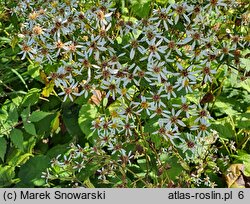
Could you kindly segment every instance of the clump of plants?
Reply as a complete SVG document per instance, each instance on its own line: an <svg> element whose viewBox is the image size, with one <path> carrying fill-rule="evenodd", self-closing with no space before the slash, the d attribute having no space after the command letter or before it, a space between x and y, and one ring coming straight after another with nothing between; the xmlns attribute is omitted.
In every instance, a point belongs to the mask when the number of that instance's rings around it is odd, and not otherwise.
<svg viewBox="0 0 250 204"><path fill-rule="evenodd" d="M33 112L31 103L27 105L26 114L22 114L24 128L30 135L34 134L26 126L34 123L34 129L39 121L52 114L48 129L40 132L38 141L43 141L47 149L42 151L51 161L37 181L41 186L52 187L56 186L115 187L227 187L247 186L249 173L249 130L250 126L249 99L250 82L249 77L249 36L248 32L249 18L248 6L245 2L229 1L145 1L141 4L136 1L66 1L22 1L15 6L11 13L22 18L19 37L20 57L30 62L31 77L39 82L40 90L34 90L47 105ZM65 140L63 151L54 151L60 140ZM244 182L239 183L239 178L243 178ZM22 131L17 126L14 131ZM48 104L56 102L52 107Z"/></svg>

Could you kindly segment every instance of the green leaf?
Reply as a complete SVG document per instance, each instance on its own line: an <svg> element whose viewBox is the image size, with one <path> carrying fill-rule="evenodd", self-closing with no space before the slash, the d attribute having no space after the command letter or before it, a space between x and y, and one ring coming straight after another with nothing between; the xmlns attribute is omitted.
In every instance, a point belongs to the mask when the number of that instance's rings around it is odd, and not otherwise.
<svg viewBox="0 0 250 204"><path fill-rule="evenodd" d="M237 159L233 162L235 162L244 163L242 162L250 163L250 154L247 154L247 153L243 151L239 151L238 154L239 155L233 155L231 156Z"/></svg>
<svg viewBox="0 0 250 204"><path fill-rule="evenodd" d="M250 59L248 58L240 58L242 65L243 68L244 66L247 70L248 72L250 68Z"/></svg>
<svg viewBox="0 0 250 204"><path fill-rule="evenodd" d="M175 2L175 0L156 0L156 2L161 4L165 4L169 3L170 4L174 4Z"/></svg>
<svg viewBox="0 0 250 204"><path fill-rule="evenodd" d="M26 89L28 89L28 87L26 83L21 74L18 73L15 69L11 69L12 72L16 74L24 85L25 85Z"/></svg>
<svg viewBox="0 0 250 204"><path fill-rule="evenodd" d="M64 154L65 153L69 150L68 148L68 144L63 144L65 145L57 145L48 150L47 154L46 154L48 158L52 159L60 154Z"/></svg>
<svg viewBox="0 0 250 204"><path fill-rule="evenodd" d="M226 113L228 115L232 116L238 113L237 111L233 109L231 104L229 103L222 102L220 101L216 101L215 103L215 107L219 109L221 111L219 112Z"/></svg>
<svg viewBox="0 0 250 204"><path fill-rule="evenodd" d="M63 107L63 109L62 118L67 130L72 137L79 136L81 137L83 135L78 123L78 116L80 107L79 106L75 104L70 103Z"/></svg>
<svg viewBox="0 0 250 204"><path fill-rule="evenodd" d="M138 159L137 162L140 167L141 170L146 171L147 169L147 164L146 159Z"/></svg>
<svg viewBox="0 0 250 204"><path fill-rule="evenodd" d="M33 111L29 119L31 122L37 122L41 120L47 116L51 114L52 113L40 111L35 111L34 113Z"/></svg>
<svg viewBox="0 0 250 204"><path fill-rule="evenodd" d="M18 114L16 106L12 103L10 107L8 118L8 120L14 123L17 123L18 121Z"/></svg>
<svg viewBox="0 0 250 204"><path fill-rule="evenodd" d="M250 163L244 162L244 175L248 177L250 177Z"/></svg>
<svg viewBox="0 0 250 204"><path fill-rule="evenodd" d="M227 117L225 118L219 119L215 121L215 123L210 126L211 129L216 130L219 134L220 137L229 139L233 139L235 136L235 132L233 127L231 123L229 118Z"/></svg>
<svg viewBox="0 0 250 204"><path fill-rule="evenodd" d="M96 120L97 113L97 109L94 105L88 104L86 104L82 106L79 112L79 116L78 121L80 127L82 131L87 137L88 138L93 136L94 134L92 128L91 130L92 124L92 122L95 118Z"/></svg>
<svg viewBox="0 0 250 204"><path fill-rule="evenodd" d="M51 125L51 131L52 133L57 131L59 127L60 123L60 119L59 118L61 114L59 113L61 112L57 112L55 117L51 122L50 127Z"/></svg>
<svg viewBox="0 0 250 204"><path fill-rule="evenodd" d="M33 63L31 63L27 68L29 75L33 78L40 76L39 75L39 64Z"/></svg>
<svg viewBox="0 0 250 204"><path fill-rule="evenodd" d="M22 165L28 161L30 157L34 156L33 155L29 153L27 153L23 154L23 152L19 150L15 149L17 150L15 150L9 155L8 155L7 159L7 163L11 166L16 167L16 166L18 167Z"/></svg>
<svg viewBox="0 0 250 204"><path fill-rule="evenodd" d="M88 180L90 176L94 175L99 168L100 170L100 164L96 162L92 162L94 163L90 163L85 167L84 171L83 171L79 174L77 174L78 179L84 181Z"/></svg>
<svg viewBox="0 0 250 204"><path fill-rule="evenodd" d="M21 180L21 184L25 184L30 187L34 186L36 184L42 185L46 182L42 183L40 182L42 174L49 166L50 162L50 160L47 156L41 155L34 157L27 161L20 169L18 176Z"/></svg>
<svg viewBox="0 0 250 204"><path fill-rule="evenodd" d="M27 108L22 111L21 115L23 122L27 122L30 114L30 106L27 107Z"/></svg>
<svg viewBox="0 0 250 204"><path fill-rule="evenodd" d="M32 135L36 135L36 131L35 126L33 123L29 123L25 122L22 124L24 124L24 128L26 132Z"/></svg>
<svg viewBox="0 0 250 204"><path fill-rule="evenodd" d="M131 0L132 8L131 6L131 10L135 13L134 14L141 18L147 17L150 11L151 7L150 3L152 2L148 0Z"/></svg>
<svg viewBox="0 0 250 204"><path fill-rule="evenodd" d="M7 143L4 137L0 137L0 157L2 160L3 161L4 161L4 157L6 152L7 147Z"/></svg>
<svg viewBox="0 0 250 204"><path fill-rule="evenodd" d="M166 170L168 176L171 180L175 180L177 176L179 176L184 169L183 168L179 162L179 159L176 157L170 157L166 160L166 164L170 165L169 166L169 168L170 169Z"/></svg>
<svg viewBox="0 0 250 204"><path fill-rule="evenodd" d="M152 134L150 137L153 143L154 141L156 148L157 148L161 147L162 143L161 137L160 136L156 134Z"/></svg>
<svg viewBox="0 0 250 204"><path fill-rule="evenodd" d="M155 116L153 119L149 119L149 120L145 122L144 131L146 133L151 133L157 131L157 130L159 126L158 120Z"/></svg>
<svg viewBox="0 0 250 204"><path fill-rule="evenodd" d="M23 132L20 130L15 128L15 129L12 130L10 134L10 137L11 141L15 146L21 150L23 150Z"/></svg>
<svg viewBox="0 0 250 204"><path fill-rule="evenodd" d="M22 104L24 107L31 106L37 103L39 99L40 93L40 89L35 88L31 88L33 89L30 89L28 93L25 96L23 100Z"/></svg>
<svg viewBox="0 0 250 204"><path fill-rule="evenodd" d="M237 128L246 129L250 130L250 113L245 113L237 115L236 120L236 124Z"/></svg>
<svg viewBox="0 0 250 204"><path fill-rule="evenodd" d="M15 168L11 166L1 166L0 164L0 187L4 187L8 186L13 183L12 180L14 178L15 174Z"/></svg>
<svg viewBox="0 0 250 204"><path fill-rule="evenodd" d="M162 154L160 155L160 159L162 162L166 162L168 159L168 154Z"/></svg>
<svg viewBox="0 0 250 204"><path fill-rule="evenodd" d="M17 36L13 36L11 40L10 45L12 48L13 49L14 49L18 42L19 38Z"/></svg>

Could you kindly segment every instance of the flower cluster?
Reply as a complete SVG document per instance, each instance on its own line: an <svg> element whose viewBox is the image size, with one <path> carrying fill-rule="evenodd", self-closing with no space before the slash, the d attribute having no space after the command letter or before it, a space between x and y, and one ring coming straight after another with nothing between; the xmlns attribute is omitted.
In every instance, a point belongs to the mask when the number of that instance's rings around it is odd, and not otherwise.
<svg viewBox="0 0 250 204"><path fill-rule="evenodd" d="M22 26L22 32L20 36L24 39L20 45L23 60L26 57L40 65L50 81L54 83L59 96L64 96L63 101L68 99L73 101L78 97L90 98L94 96L102 101L94 104L98 106L103 105L108 111L100 112L92 122L92 129L98 136L95 140L98 148L105 149L112 154L118 154L120 158L126 157L128 161L135 156L125 149L130 144L136 144L142 140L148 140L154 135L164 144L172 144L179 149L185 137L205 138L211 134L209 127L211 118L208 107L208 102L213 102L213 93L207 99L200 90L207 90L207 94L213 91L213 84L216 84L216 74L227 74L232 69L238 70L241 80L246 79L249 74L241 65L242 52L249 44L238 28L242 25L246 25L249 21L247 15L230 30L222 27L227 17L227 11L233 9L237 6L237 2L219 0L182 2L154 8L149 18L137 19L133 18L129 19L121 15L119 11L111 1L103 1L94 8L85 9L78 1L38 1L26 0L20 2L14 11L26 19ZM109 170L104 168L99 169L100 178L104 178ZM86 165L76 161L75 166L79 171ZM191 92L196 98L189 97ZM64 165L65 162L57 164Z"/></svg>

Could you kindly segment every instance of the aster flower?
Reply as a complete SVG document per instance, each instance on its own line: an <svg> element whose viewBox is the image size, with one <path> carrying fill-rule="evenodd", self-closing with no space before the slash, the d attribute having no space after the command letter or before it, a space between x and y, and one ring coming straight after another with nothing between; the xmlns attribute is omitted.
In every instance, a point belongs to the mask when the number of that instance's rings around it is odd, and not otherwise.
<svg viewBox="0 0 250 204"><path fill-rule="evenodd" d="M187 153L187 155L189 151L193 153L195 153L196 149L197 149L197 145L199 145L198 141L197 140L196 136L189 133L185 134L185 139L181 144L179 147L182 151L183 153Z"/></svg>
<svg viewBox="0 0 250 204"><path fill-rule="evenodd" d="M106 132L102 132L97 136L99 136L100 144L101 147L108 146L111 140L112 136L111 131L104 131Z"/></svg>
<svg viewBox="0 0 250 204"><path fill-rule="evenodd" d="M220 57L220 61L225 57L227 56L234 57L232 53L234 49L233 48L229 43L223 42L222 41L222 46L220 52L221 56Z"/></svg>
<svg viewBox="0 0 250 204"><path fill-rule="evenodd" d="M139 109L136 113L138 114L145 110L147 114L148 115L152 114L150 112L150 104L147 100L145 96L141 96L140 99L142 101L138 102L132 102L132 103L135 107Z"/></svg>
<svg viewBox="0 0 250 204"><path fill-rule="evenodd" d="M54 37L56 37L60 39L61 35L61 34L66 35L70 33L71 31L67 26L67 19L60 16L54 18L54 22L53 27L52 25L49 29L48 27L49 32L53 32L52 33L55 31Z"/></svg>
<svg viewBox="0 0 250 204"><path fill-rule="evenodd" d="M207 81L211 82L212 84L212 79L213 75L214 75L218 72L214 69L211 69L211 65L208 63L206 63L204 67L202 69L203 79L203 83L207 83Z"/></svg>
<svg viewBox="0 0 250 204"><path fill-rule="evenodd" d="M168 27L168 23L171 26L173 26L173 22L170 16L169 17L169 12L171 8L171 6L170 4L167 8L163 8L155 9L153 11L153 17L148 20L151 21L156 21L156 25L155 26L159 28L162 23L164 27L167 32L169 28Z"/></svg>
<svg viewBox="0 0 250 204"><path fill-rule="evenodd" d="M75 166L74 164L73 169L76 169L79 173L83 168L84 170L85 166L84 161L81 162L75 161Z"/></svg>
<svg viewBox="0 0 250 204"><path fill-rule="evenodd" d="M204 137L210 134L208 130L208 127L212 124L208 123L209 122L205 119L203 117L200 121L200 124L199 125L195 125L190 128L190 130L196 131L198 132L197 137L203 136Z"/></svg>
<svg viewBox="0 0 250 204"><path fill-rule="evenodd" d="M176 107L177 107L185 113L187 119L188 118L190 117L190 110L195 109L196 109L196 105L192 104L194 105L189 105L187 101L187 98L183 96L181 96L181 104L174 104L171 106Z"/></svg>
<svg viewBox="0 0 250 204"><path fill-rule="evenodd" d="M189 25L190 21L190 20L187 14L186 13L190 12L191 9L192 11L192 6L190 6L185 2L177 4L172 4L172 8L175 10L170 14L168 15L173 16L174 16L174 23L177 24L180 18L180 17L184 17L184 18Z"/></svg>
<svg viewBox="0 0 250 204"><path fill-rule="evenodd" d="M129 44L126 45L122 48L126 48L131 47L130 51L130 55L129 55L131 60L134 59L136 51L137 50L140 52L138 53L144 54L146 52L145 48L141 45L140 44L141 41L136 39L137 38L132 37L130 40Z"/></svg>
<svg viewBox="0 0 250 204"><path fill-rule="evenodd" d="M113 78L111 78L111 79L107 81L105 80L102 81L102 83L101 87L103 90L107 90L106 96L104 97L108 98L110 95L113 99L114 101L117 96L116 95L118 91L120 85L119 81L118 81ZM119 91L120 93L120 90Z"/></svg>
<svg viewBox="0 0 250 204"><path fill-rule="evenodd" d="M122 149L121 151L120 149L120 159L117 161L122 163L122 165L127 165L127 164L131 165L131 161L130 161L134 156L132 153L132 151L129 151L127 154L126 151Z"/></svg>
<svg viewBox="0 0 250 204"><path fill-rule="evenodd" d="M111 20L111 16L113 12L105 13L103 10L99 9L101 10L97 10L95 13L97 25L101 27L108 25L108 24Z"/></svg>
<svg viewBox="0 0 250 204"><path fill-rule="evenodd" d="M161 119L166 125L168 127L172 127L172 126L176 129L178 129L178 126L176 125L179 125L183 127L187 126L182 122L183 121L179 119L179 116L181 112L181 110L178 110L176 113L175 110L176 109L172 108L171 113L172 114L170 114L165 118Z"/></svg>
<svg viewBox="0 0 250 204"><path fill-rule="evenodd" d="M195 27L190 30L187 30L186 32L187 36L182 42L182 44L185 44L191 41L193 41L191 47L191 48L193 51L196 46L201 46L205 44L207 41L208 43L208 39L206 38L205 37L202 31Z"/></svg>
<svg viewBox="0 0 250 204"><path fill-rule="evenodd" d="M148 56L141 58L140 61L142 61L146 59L148 59L148 62L152 61L154 59L161 60L161 58L160 54L165 54L165 50L167 49L167 46L161 46L161 44L163 40L164 39L161 39L156 42L156 41L155 37L152 41L148 42L148 46L147 50Z"/></svg>
<svg viewBox="0 0 250 204"><path fill-rule="evenodd" d="M61 41L61 39L54 36L52 44L47 44L47 48L51 50L55 50L53 51L57 50L56 55L55 53L54 57L58 57L63 51L67 50L67 46L71 43L70 41L66 42Z"/></svg>
<svg viewBox="0 0 250 204"><path fill-rule="evenodd" d="M42 172L42 174L41 178L44 178L47 184L48 182L48 181L52 176L50 173L50 171L47 167L46 172Z"/></svg>
<svg viewBox="0 0 250 204"><path fill-rule="evenodd" d="M106 179L106 175L107 177L108 171L103 167L100 169L96 171L99 173L98 179L101 180L105 181Z"/></svg>
<svg viewBox="0 0 250 204"><path fill-rule="evenodd" d="M182 54L179 48L178 47L178 46L184 44L181 42L175 42L177 41L170 39L172 40L165 38L164 40L166 41L167 45L169 52L168 50L167 56L170 56L171 52L174 51L180 56L182 56Z"/></svg>
<svg viewBox="0 0 250 204"><path fill-rule="evenodd" d="M223 2L225 1L223 0L209 0L209 2L204 8L205 11L210 14L212 11L215 11L217 15L218 14L220 13L219 7L227 7L227 4Z"/></svg>
<svg viewBox="0 0 250 204"><path fill-rule="evenodd" d="M60 96L61 95L65 95L63 101L65 102L69 96L69 98L72 102L73 100L73 99L72 95L76 95L78 94L77 90L78 82L73 82L69 85L64 81L62 81L63 89L63 91L57 94Z"/></svg>
<svg viewBox="0 0 250 204"><path fill-rule="evenodd" d="M169 82L167 82L163 84L164 89L167 94L167 99L170 100L171 98L172 95L175 99L177 97L175 91L175 90L179 85L177 84L173 85Z"/></svg>
<svg viewBox="0 0 250 204"><path fill-rule="evenodd" d="M127 120L125 121L120 121L122 122L118 125L121 127L121 131L120 129L119 133L124 133L126 137L127 136L131 136L133 135L132 133L133 129L137 128L136 127L134 123L134 122Z"/></svg>
<svg viewBox="0 0 250 204"><path fill-rule="evenodd" d="M91 56L93 54L95 59L98 60L99 60L100 52L105 51L108 49L105 47L106 41L102 38L99 37L101 36L96 36L96 37L93 35L91 35L91 37L90 41L87 41L86 44L88 46L87 51L88 56Z"/></svg>
<svg viewBox="0 0 250 204"><path fill-rule="evenodd" d="M21 60L23 60L26 56L27 55L32 59L34 59L34 55L38 54L37 53L37 49L33 44L33 40L31 40L27 41L28 42L22 44L20 47L22 51L17 54L22 54L22 56Z"/></svg>
<svg viewBox="0 0 250 204"><path fill-rule="evenodd" d="M170 140L176 147L178 145L175 143L175 139L177 139L182 140L180 136L181 134L178 129L177 127L172 127L168 125L165 125L166 132L165 133L163 136L164 139L168 141Z"/></svg>
<svg viewBox="0 0 250 204"><path fill-rule="evenodd" d="M40 48L37 50L37 54L35 60L35 61L39 63L46 63L46 62L50 64L54 63L52 62L55 61L53 54L53 50L46 48Z"/></svg>
<svg viewBox="0 0 250 204"><path fill-rule="evenodd" d="M167 76L168 72L164 66L165 62L161 61L162 62L158 61L154 60L156 61L152 61L148 63L146 74L149 76L151 76L150 79L150 80L154 81L158 81L158 83L161 83L161 79L167 80L166 74Z"/></svg>
<svg viewBox="0 0 250 204"><path fill-rule="evenodd" d="M164 107L165 109L166 105L163 103L162 99L166 97L167 97L167 95L163 93L163 87L161 86L157 92L150 92L151 97L150 95L150 97L146 97L146 99L150 101L151 103L152 101L151 106L151 108L158 107Z"/></svg>
<svg viewBox="0 0 250 204"><path fill-rule="evenodd" d="M116 152L121 152L125 151L123 148L123 144L120 142L116 140L118 139L114 138L112 142L109 143L108 148L109 151L113 151L111 153L111 155L118 153Z"/></svg>
<svg viewBox="0 0 250 204"><path fill-rule="evenodd" d="M167 110L162 108L163 107L158 107L151 104L153 103L149 104L151 105L149 109L152 113L150 116L150 119L156 117L157 115L160 119L164 119L169 117L169 113L171 113Z"/></svg>
<svg viewBox="0 0 250 204"><path fill-rule="evenodd" d="M142 70L140 67L136 66L133 72L134 78L133 77L133 82L138 86L140 86L141 81L144 80L145 80L150 83L151 81L146 74L146 71Z"/></svg>
<svg viewBox="0 0 250 204"><path fill-rule="evenodd" d="M203 119L212 119L212 118L209 113L207 109L208 105L209 104L205 104L204 108L203 106L202 108L200 104L198 104L198 106L197 111L194 115L198 116L194 122L196 123L200 121L200 122L203 121L205 120Z"/></svg>

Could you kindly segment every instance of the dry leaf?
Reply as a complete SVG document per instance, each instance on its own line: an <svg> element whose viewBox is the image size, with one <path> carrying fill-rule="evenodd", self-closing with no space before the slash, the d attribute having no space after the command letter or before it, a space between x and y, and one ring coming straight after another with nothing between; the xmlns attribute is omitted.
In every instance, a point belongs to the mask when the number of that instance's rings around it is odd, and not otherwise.
<svg viewBox="0 0 250 204"><path fill-rule="evenodd" d="M90 99L89 102L92 104L99 105L104 97L105 97L106 93L103 91L98 90L94 90L93 93L93 94Z"/></svg>
<svg viewBox="0 0 250 204"><path fill-rule="evenodd" d="M228 187L233 188L244 188L245 186L244 177L243 179L242 173L244 170L244 164L232 164L227 170L227 172L225 176Z"/></svg>

